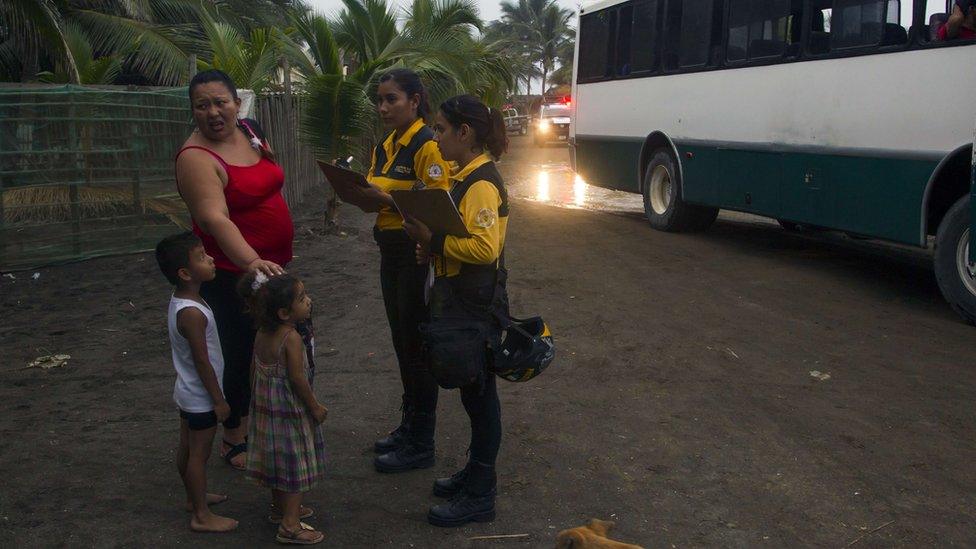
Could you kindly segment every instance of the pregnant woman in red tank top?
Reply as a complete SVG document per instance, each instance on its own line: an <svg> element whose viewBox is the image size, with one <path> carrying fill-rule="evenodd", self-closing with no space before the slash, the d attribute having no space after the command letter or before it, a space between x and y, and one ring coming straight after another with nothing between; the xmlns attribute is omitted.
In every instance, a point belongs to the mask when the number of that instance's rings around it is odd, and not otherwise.
<svg viewBox="0 0 976 549"><path fill-rule="evenodd" d="M253 351L254 329L251 320L243 311L243 303L236 290L237 281L243 273L259 271L270 277L284 272L283 266L292 260L293 222L281 192L285 175L265 143L258 137L261 133L253 121L238 121L240 102L235 85L228 75L216 69L198 73L190 83L189 92L196 129L176 156L176 173L178 189L192 215L194 232L199 235L208 254L215 258L217 277L202 287L200 292L213 310L219 333L225 365L223 389L232 414L224 421L222 454L228 463L239 469L244 467L247 428L246 421L250 400L249 371Z"/></svg>

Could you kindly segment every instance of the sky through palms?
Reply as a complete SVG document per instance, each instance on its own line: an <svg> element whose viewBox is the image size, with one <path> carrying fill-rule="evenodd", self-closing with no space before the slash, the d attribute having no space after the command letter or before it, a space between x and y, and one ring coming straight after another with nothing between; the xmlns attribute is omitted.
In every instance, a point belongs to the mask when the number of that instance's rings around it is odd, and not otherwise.
<svg viewBox="0 0 976 549"><path fill-rule="evenodd" d="M501 16L500 4L500 0L477 0L477 4L480 11L481 18L486 21L496 20ZM324 15L332 15L341 11L343 5L341 0L307 0L308 5ZM579 5L587 5L592 4L594 0L556 0L561 7L569 9L575 13ZM411 0L390 0L391 5L395 5L399 8L406 8L410 6Z"/></svg>

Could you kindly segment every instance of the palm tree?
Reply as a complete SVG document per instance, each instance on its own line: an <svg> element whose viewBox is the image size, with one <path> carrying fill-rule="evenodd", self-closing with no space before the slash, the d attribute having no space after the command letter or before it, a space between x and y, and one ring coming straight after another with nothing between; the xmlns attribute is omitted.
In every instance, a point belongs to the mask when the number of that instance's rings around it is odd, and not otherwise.
<svg viewBox="0 0 976 549"><path fill-rule="evenodd" d="M497 106L511 86L512 73L502 53L492 42L474 37L474 31L482 29L475 5L469 0L415 0L401 29L397 29L395 12L385 0L343 0L346 8L331 26L313 15L295 17L296 36L306 44L319 70L307 84L309 95L304 126L306 138L321 158L330 159L353 153L362 153L365 143L360 138L377 137L378 128L371 101L379 72L395 66L407 66L420 73L435 106L449 96L465 92L476 93ZM344 48L354 70L347 75L341 73L338 48ZM344 130L338 124L349 124Z"/></svg>
<svg viewBox="0 0 976 549"><path fill-rule="evenodd" d="M305 88L307 95L301 127L303 140L311 147L318 158L328 160L362 153L361 138L369 133L373 126L373 108L365 89L372 75L368 63L352 74L347 75L341 59L337 41L327 20L310 12L293 14L294 39L305 44L307 59L295 66L306 77Z"/></svg>
<svg viewBox="0 0 976 549"><path fill-rule="evenodd" d="M500 20L490 22L487 27L485 37L497 44L502 54L509 61L515 80L512 92L518 93L521 81L524 81L527 95L531 94L531 80L541 76L541 71L535 62L533 54L529 45L530 33L523 27Z"/></svg>
<svg viewBox="0 0 976 549"><path fill-rule="evenodd" d="M506 0L501 3L502 16L501 21L507 24L515 39L525 42L532 59L540 68L543 94L546 89L548 76L555 67L560 49L568 41L572 39L569 22L573 15L572 11L559 7L555 0L519 0L515 3Z"/></svg>
<svg viewBox="0 0 976 549"><path fill-rule="evenodd" d="M575 39L571 38L563 43L558 49L556 57L559 68L555 70L552 74L551 80L554 84L562 86L571 84L573 69L573 61L575 50Z"/></svg>
<svg viewBox="0 0 976 549"><path fill-rule="evenodd" d="M284 13L293 6L302 5L300 0L3 0L0 4L0 75L7 79L31 80L42 70L69 75L69 82L78 82L80 77L65 36L66 24L75 24L85 36L93 51L103 55L118 55L124 69L141 74L150 83L162 85L185 83L188 77L188 61L191 53L203 58L209 55L207 21L216 21L233 27L242 36L251 37L252 29L280 26L286 21Z"/></svg>
<svg viewBox="0 0 976 549"><path fill-rule="evenodd" d="M40 58L46 54L61 67L69 82L78 83L79 79L78 71L62 29L63 23L60 11L52 0L4 0L0 5L0 71L10 80L15 74L22 79L32 77L40 70Z"/></svg>
<svg viewBox="0 0 976 549"><path fill-rule="evenodd" d="M280 38L281 32L272 28L253 28L246 40L235 27L227 23L209 22L204 25L211 54L208 59L198 60L198 69L219 69L227 73L239 88L254 90L255 94L265 91L277 77L277 62L283 51Z"/></svg>
<svg viewBox="0 0 976 549"><path fill-rule="evenodd" d="M112 54L95 58L92 46L84 32L75 24L69 23L63 27L63 35L78 74L74 82L71 74L61 67L53 71L38 72L39 79L44 82L59 83L73 83L93 85L104 85L113 83L122 69L121 62L118 55Z"/></svg>

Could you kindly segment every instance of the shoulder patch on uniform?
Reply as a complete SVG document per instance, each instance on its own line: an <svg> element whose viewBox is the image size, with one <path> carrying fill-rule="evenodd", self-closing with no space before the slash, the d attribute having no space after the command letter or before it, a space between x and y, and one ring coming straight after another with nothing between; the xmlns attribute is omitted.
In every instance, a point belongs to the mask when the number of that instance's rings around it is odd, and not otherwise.
<svg viewBox="0 0 976 549"><path fill-rule="evenodd" d="M431 164L428 169L428 176L433 179L437 179L442 178L444 174L443 170L440 165L436 164Z"/></svg>
<svg viewBox="0 0 976 549"><path fill-rule="evenodd" d="M497 214L492 208L483 208L476 214L475 223L478 227L486 229L491 227L497 222Z"/></svg>

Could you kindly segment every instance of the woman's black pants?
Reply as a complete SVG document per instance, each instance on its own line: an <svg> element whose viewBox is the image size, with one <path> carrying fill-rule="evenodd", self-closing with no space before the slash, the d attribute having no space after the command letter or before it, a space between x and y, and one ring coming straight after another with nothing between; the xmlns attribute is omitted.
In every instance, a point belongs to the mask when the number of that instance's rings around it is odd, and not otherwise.
<svg viewBox="0 0 976 549"><path fill-rule="evenodd" d="M433 444L434 417L438 396L438 387L430 373L424 356L419 324L427 319L427 310L424 298L424 289L427 267L416 263L414 242L401 230L380 231L374 228L374 237L379 246L381 257L380 274L382 293L403 387L404 405L421 424L412 423L413 431L420 430L411 437L420 436L416 442L423 444Z"/></svg>
<svg viewBox="0 0 976 549"><path fill-rule="evenodd" d="M241 425L241 418L248 416L251 394L249 377L255 334L252 318L244 312L244 302L237 292L237 284L240 275L224 270L218 269L214 280L202 284L200 293L213 312L217 327L224 361L223 390L231 411L223 426L227 429L235 429Z"/></svg>

